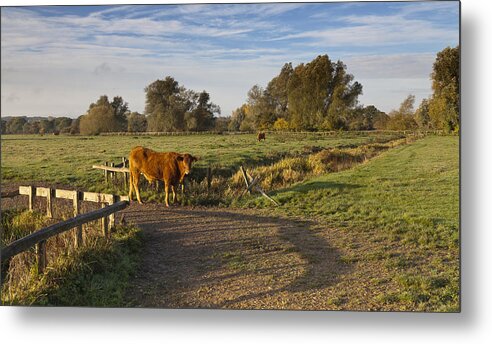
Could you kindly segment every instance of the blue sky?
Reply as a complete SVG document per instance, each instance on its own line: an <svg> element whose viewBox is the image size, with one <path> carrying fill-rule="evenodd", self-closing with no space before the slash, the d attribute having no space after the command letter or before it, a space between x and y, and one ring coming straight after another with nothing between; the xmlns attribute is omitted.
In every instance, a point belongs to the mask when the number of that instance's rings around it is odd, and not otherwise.
<svg viewBox="0 0 492 344"><path fill-rule="evenodd" d="M211 100L222 108L222 115L228 115L246 100L248 90L255 84L265 86L280 70L285 62L296 64L310 61L318 55L327 54L333 60L342 59L348 70L363 86L363 95L359 98L361 104L374 105L384 111L395 109L408 94L415 94L418 102L431 94L430 72L437 52L448 46L456 46L459 41L459 3L455 1L409 2L287 3L163 5L78 6L2 7L1 19L1 115L48 115L78 117L101 95L121 96L128 102L131 110L143 112L145 104L144 88L152 82L170 75L187 88L211 93Z"/></svg>

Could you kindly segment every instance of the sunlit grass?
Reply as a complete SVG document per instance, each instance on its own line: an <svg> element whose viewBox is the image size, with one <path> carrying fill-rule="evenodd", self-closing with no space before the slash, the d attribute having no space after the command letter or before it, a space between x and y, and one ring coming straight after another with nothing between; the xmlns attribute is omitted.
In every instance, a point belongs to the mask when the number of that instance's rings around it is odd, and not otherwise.
<svg viewBox="0 0 492 344"><path fill-rule="evenodd" d="M362 144L396 136L396 134L343 133L333 136L324 136L316 134L269 134L266 141L258 142L254 134L238 135L206 135L174 136L50 136L24 135L1 135L1 147L2 183L14 182L43 182L69 185L95 191L102 188L104 179L102 171L93 169L92 165L107 162L121 163L121 157L127 157L133 147L140 145L159 151L168 151L187 152L201 158L196 165L197 172L211 165L229 174L237 171L240 164L255 166L278 160L282 155L299 153L312 146L325 148Z"/></svg>
<svg viewBox="0 0 492 344"><path fill-rule="evenodd" d="M376 261L380 262L381 272L391 276L390 280L398 285L399 290L388 289L380 293L377 301L383 309L447 311L457 311L459 306L459 138L431 136L413 143L392 149L371 160L352 169L336 173L329 173L271 193L274 198L281 203L280 207L272 208L270 202L260 197L251 198L243 202L243 206L268 208L268 212L317 220L329 231L332 227L341 230L345 233L337 243L347 252L343 258L346 262L359 264ZM361 243L358 238L365 238Z"/></svg>

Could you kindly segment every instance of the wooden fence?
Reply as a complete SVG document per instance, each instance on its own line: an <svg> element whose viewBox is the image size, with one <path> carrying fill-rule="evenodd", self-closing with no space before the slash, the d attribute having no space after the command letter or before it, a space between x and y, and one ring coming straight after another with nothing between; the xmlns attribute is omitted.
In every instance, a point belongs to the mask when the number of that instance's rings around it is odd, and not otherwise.
<svg viewBox="0 0 492 344"><path fill-rule="evenodd" d="M115 212L122 210L128 206L128 197L124 196L67 190L63 190L40 187L28 186L20 186L18 192L4 193L1 197L12 197L18 195L28 195L29 208L32 212L34 205L34 196L43 197L47 199L46 212L48 217L53 218L53 198L69 199L73 201L73 209L74 217L41 229L15 241L1 249L2 275L6 272L9 260L14 256L36 245L36 252L38 272L43 272L47 264L46 257L46 240L49 238L74 228L76 228L75 237L75 247L80 247L83 243L83 229L82 225L95 220L101 219L102 232L106 239L110 237L111 230L115 224ZM102 203L102 208L94 211L83 214L79 214L79 201L85 201Z"/></svg>
<svg viewBox="0 0 492 344"><path fill-rule="evenodd" d="M104 171L105 180L107 184L111 178L111 180L116 180L117 173L123 173L123 179L125 187L129 187L130 169L126 166L128 166L128 160L122 156L122 163L118 164L106 162L102 165L92 165L92 169L99 169ZM210 165L205 168L205 177L207 181L207 188L210 189L211 187L211 183L213 176L213 169Z"/></svg>
<svg viewBox="0 0 492 344"><path fill-rule="evenodd" d="M92 168L96 169L100 169L104 171L104 175L106 183L108 183L109 179L114 180L116 179L117 173L123 173L123 177L124 185L128 186L129 179L129 175L130 171L128 167L128 159L122 156L121 160L123 161L119 164L105 162L104 165L93 165Z"/></svg>

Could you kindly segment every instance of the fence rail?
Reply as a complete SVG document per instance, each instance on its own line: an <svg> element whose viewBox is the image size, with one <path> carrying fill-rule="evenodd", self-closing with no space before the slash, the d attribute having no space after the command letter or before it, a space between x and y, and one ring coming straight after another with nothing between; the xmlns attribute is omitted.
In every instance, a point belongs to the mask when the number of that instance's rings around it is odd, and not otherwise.
<svg viewBox="0 0 492 344"><path fill-rule="evenodd" d="M73 190L51 189L51 188L28 186L20 186L18 190L3 194L2 197L13 197L19 195L27 195L29 203L29 210L33 210L35 196L47 198L47 206L46 215L51 218L53 217L53 199L56 198L68 199L73 201L73 218L54 224L32 233L9 244L1 249L0 258L1 256L2 278L6 272L11 257L27 250L32 246L36 245L38 272L43 272L47 264L46 257L46 240L51 237L72 229L76 227L75 238L75 247L81 247L83 243L83 225L89 222L100 219L103 234L106 238L110 237L111 230L115 225L115 217L114 213L127 207L128 203L128 196L123 196L89 192L84 192ZM101 209L83 214L79 214L79 201L85 201L101 203Z"/></svg>
<svg viewBox="0 0 492 344"><path fill-rule="evenodd" d="M49 238L88 222L100 219L123 209L127 207L128 203L127 201L121 201L114 204L88 213L82 214L67 220L49 226L23 237L2 248L1 253L1 258L2 262L18 254L27 250L31 247L42 242L44 242Z"/></svg>
<svg viewBox="0 0 492 344"><path fill-rule="evenodd" d="M3 198L10 198L15 197L19 195L19 190L15 190L13 191L5 192L1 193L0 197Z"/></svg>

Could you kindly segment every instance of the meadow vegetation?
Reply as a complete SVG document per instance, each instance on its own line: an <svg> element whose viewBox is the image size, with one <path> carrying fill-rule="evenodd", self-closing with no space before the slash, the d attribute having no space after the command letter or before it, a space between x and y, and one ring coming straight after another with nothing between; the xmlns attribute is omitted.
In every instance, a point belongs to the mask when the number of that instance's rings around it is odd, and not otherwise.
<svg viewBox="0 0 492 344"><path fill-rule="evenodd" d="M450 136L443 137L431 136L408 145L396 147L367 162L345 171L325 174L270 193L282 206L273 208L268 200L256 196L244 199L237 205L264 209L268 213L291 217L312 219L319 223L319 234L343 252L341 259L346 263L357 267L358 284L366 286L368 304L374 303L377 310L458 311L460 306L459 291L459 154L459 138ZM338 287L347 301L340 308L348 308L363 296L357 295L357 290L348 281L341 282Z"/></svg>
<svg viewBox="0 0 492 344"><path fill-rule="evenodd" d="M254 134L234 135L149 136L46 136L42 137L33 135L2 135L1 140L2 180L3 184L15 182L33 183L40 182L51 184L68 185L90 191L119 191L104 187L103 171L93 169L92 165L107 162L121 163L121 157L127 157L132 148L139 145L158 151L188 152L201 159L194 165L193 173L198 180L203 179L207 167L211 166L220 175L230 176L236 172L241 164L247 167L269 164L289 155L293 156L315 148L319 149L352 146L402 137L397 133L341 133L329 136L313 133L293 134L269 134L266 142L257 142ZM126 189L119 192L127 193Z"/></svg>
<svg viewBox="0 0 492 344"><path fill-rule="evenodd" d="M340 252L339 263L350 268L353 273L342 276L327 301L330 309L459 311L459 136L430 136L418 138L396 133L374 133L360 132L325 136L318 134L269 134L266 142L256 142L254 135L124 136L64 137L2 136L2 184L37 183L69 186L86 190L127 194L124 185L105 185L102 171L94 170L90 166L108 161L119 162L135 145L143 145L159 151L171 150L191 153L201 158L194 168L185 198L181 197L181 204L217 205L257 209L260 214L313 221L312 234ZM12 260L9 281L2 291L2 301L9 304L46 304L120 306L124 304L124 291L138 259L140 243L138 230L132 228L119 228L110 243L94 234L82 250L71 251L70 234L63 235L54 241L48 241L51 265L43 275L38 276L33 263L34 255L29 253L19 255ZM16 211L2 213L3 245L47 223L43 215ZM257 194L239 196L244 190L244 181L236 169L243 164L252 175L261 178L260 185L282 205L274 208L271 203ZM144 202L162 202L163 195L148 187L143 193ZM209 188L205 179L206 167L212 167L213 177Z"/></svg>

